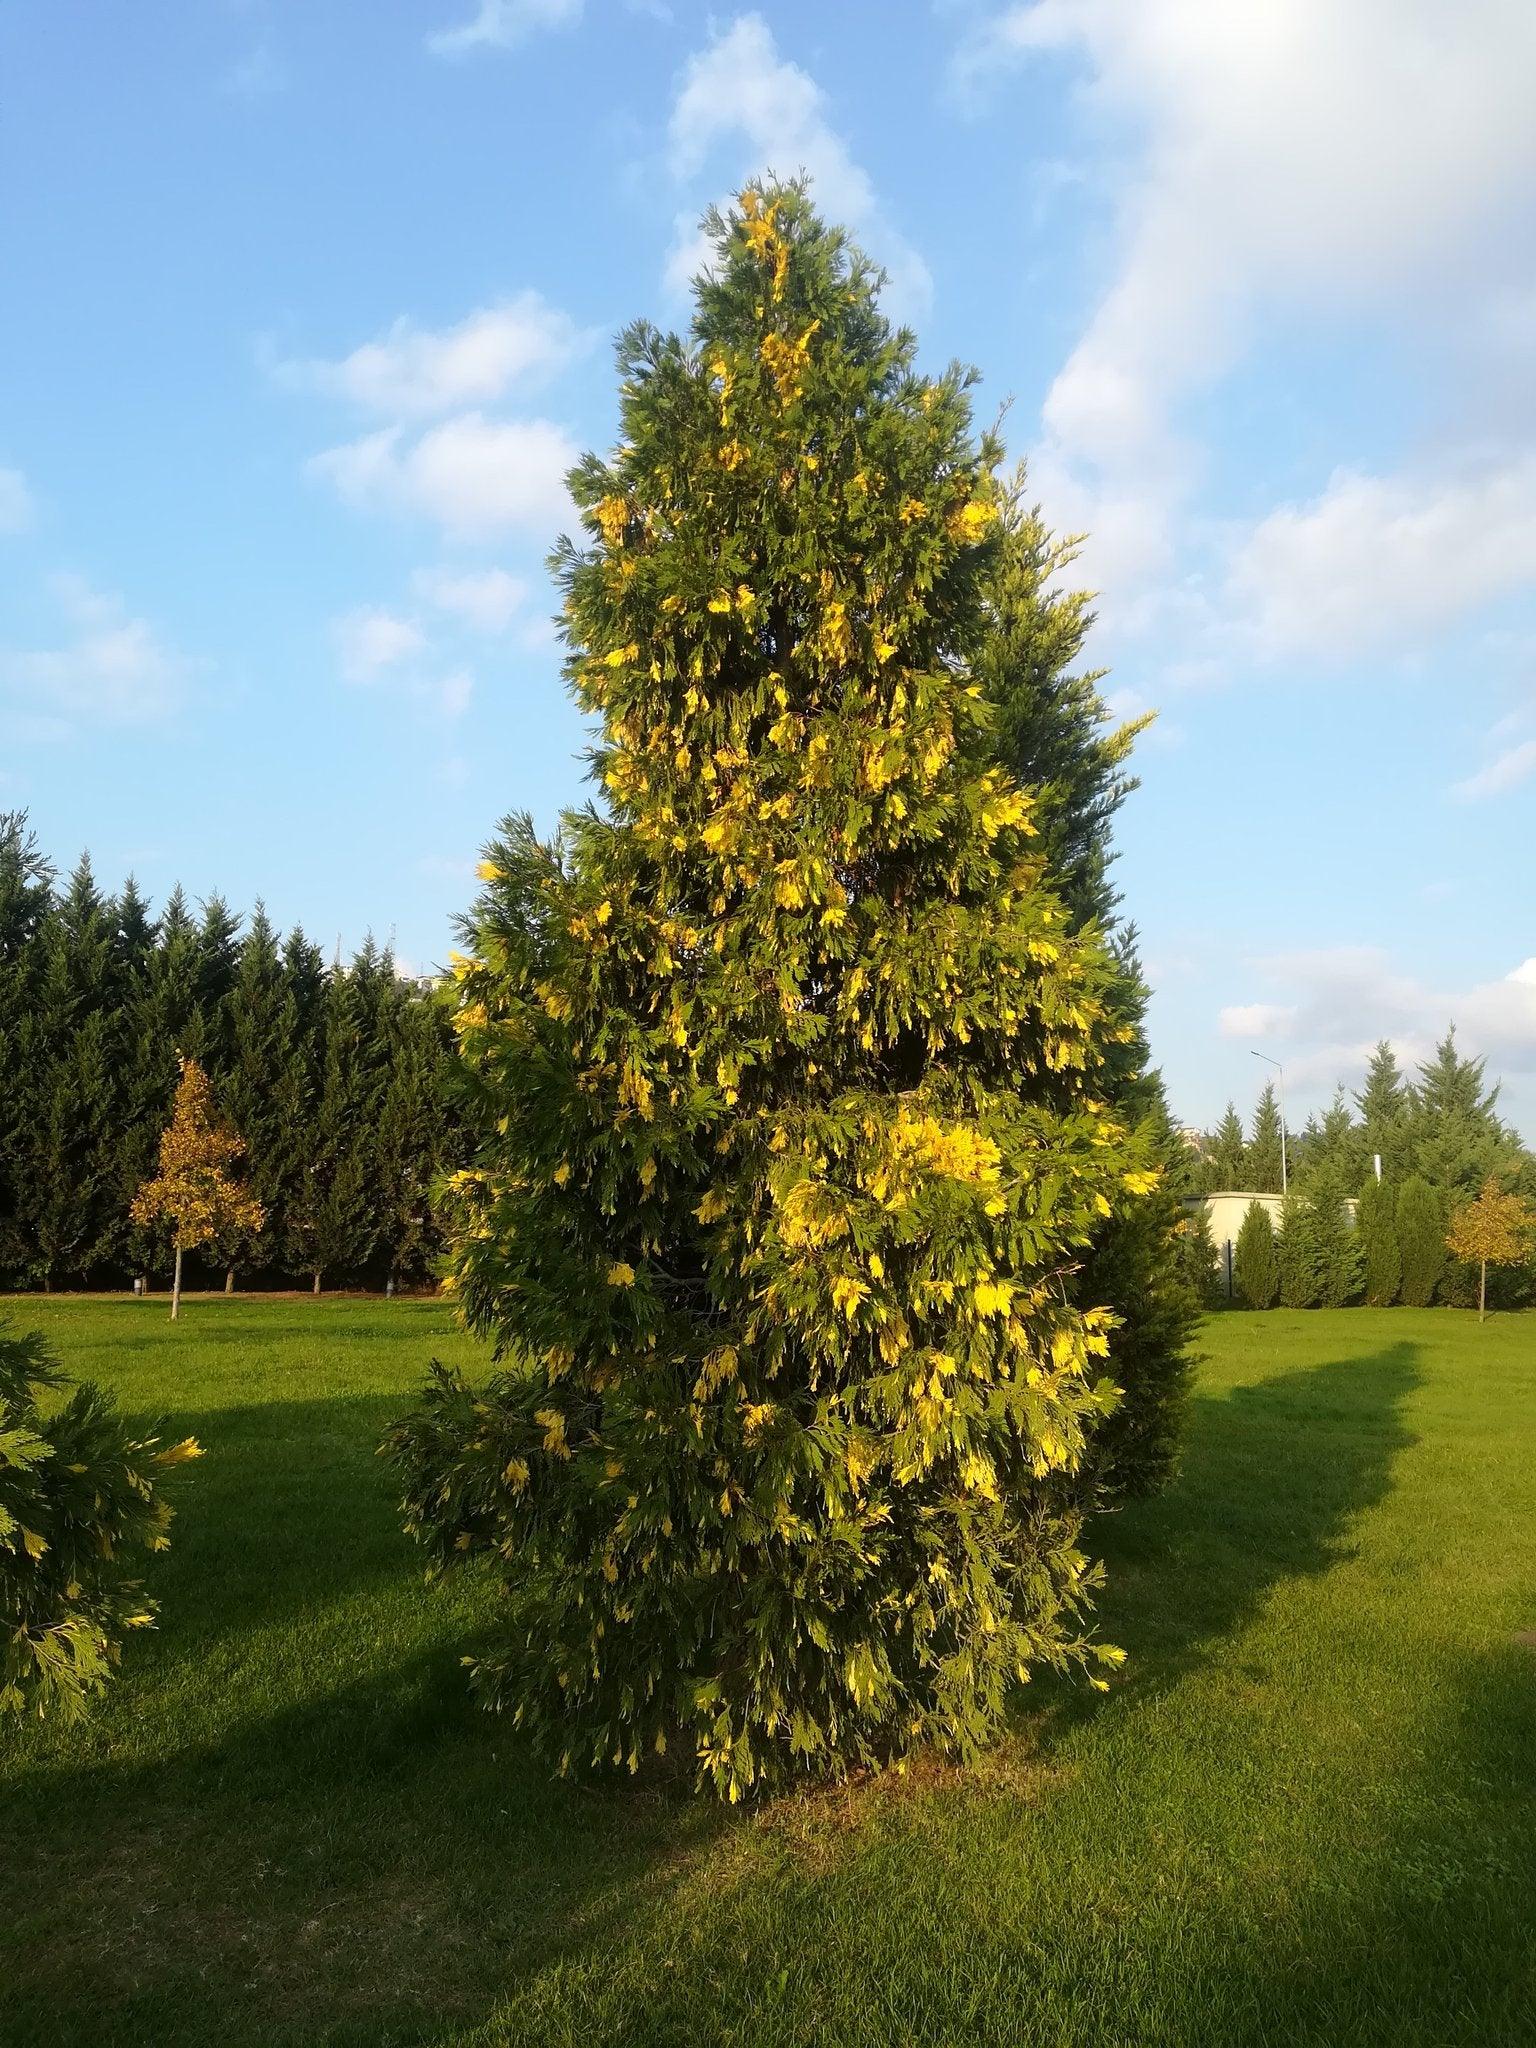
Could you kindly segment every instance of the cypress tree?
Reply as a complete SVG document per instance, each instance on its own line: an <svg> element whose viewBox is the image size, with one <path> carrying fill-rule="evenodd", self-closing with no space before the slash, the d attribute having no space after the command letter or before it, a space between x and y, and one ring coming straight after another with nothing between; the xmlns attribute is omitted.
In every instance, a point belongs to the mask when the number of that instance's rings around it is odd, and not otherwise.
<svg viewBox="0 0 1536 2048"><path fill-rule="evenodd" d="M972 441L965 375L919 376L911 338L879 318L871 270L790 189L747 193L730 220L711 219L720 254L686 342L636 326L620 342L622 448L572 473L589 544L560 551L574 688L602 727L593 758L611 809L572 816L554 847L514 820L489 855L457 1009L476 1125L473 1165L458 1177L454 1271L467 1319L514 1365L477 1395L448 1373L388 1440L405 1479L408 1522L439 1564L486 1556L509 1583L508 1620L474 1660L475 1682L567 1767L626 1762L681 1735L704 1780L731 1798L793 1770L839 1771L932 1741L965 1755L995 1729L1021 1672L1097 1658L1080 1620L1089 1581L1072 1493L1089 1438L1109 1406L1106 1317L1061 1295L1056 1276L1151 1173L1098 1091L1117 969L1093 934L1076 935L1031 835L1031 806L996 766L975 659L995 522L991 445Z"/></svg>
<svg viewBox="0 0 1536 2048"><path fill-rule="evenodd" d="M1218 1254L1211 1234L1209 1213L1203 1201L1186 1202L1179 1246L1185 1283L1192 1298L1201 1305L1209 1307L1219 1305L1225 1298L1224 1277L1218 1269Z"/></svg>
<svg viewBox="0 0 1536 2048"><path fill-rule="evenodd" d="M338 964L327 978L313 1115L305 1135L306 1161L296 1193L291 1223L291 1257L310 1276L313 1293L320 1293L326 1273L343 1279L355 1276L372 1251L375 1235L370 1199L368 1143L375 1103L370 1090L362 1025L365 996Z"/></svg>
<svg viewBox="0 0 1536 2048"><path fill-rule="evenodd" d="M1397 1301L1402 1282L1402 1258L1397 1235L1397 1192L1387 1180L1378 1181L1373 1177L1367 1180L1359 1197L1356 1220L1361 1240L1364 1290L1367 1303L1374 1306L1389 1306Z"/></svg>
<svg viewBox="0 0 1536 2048"><path fill-rule="evenodd" d="M287 989L276 934L259 900L239 948L219 1034L225 1049L226 1070L219 1093L224 1110L245 1141L248 1185L263 1213L263 1223L241 1248L252 1266L263 1269L276 1263L288 1188L283 1171L294 1149L294 1134L286 1132L280 1120L288 1107L276 1085L292 1060L295 1009ZM226 1291L233 1289L235 1268L232 1261L226 1269Z"/></svg>
<svg viewBox="0 0 1536 2048"><path fill-rule="evenodd" d="M0 1075L6 1078L0 1089L0 1281L22 1278L32 1266L33 1253L24 1165L30 1142L30 1125L39 1108L35 1077L28 1063L29 1054L38 1048L33 1032L39 935L51 914L54 873L28 827L25 812L0 812Z"/></svg>
<svg viewBox="0 0 1536 2048"><path fill-rule="evenodd" d="M1276 1250L1281 1304L1290 1308L1310 1308L1318 1306L1321 1299L1322 1286L1311 1205L1300 1191L1293 1188L1283 1202Z"/></svg>
<svg viewBox="0 0 1536 2048"><path fill-rule="evenodd" d="M1096 1438L1091 1480L1107 1494L1146 1493L1164 1482L1173 1466L1191 1370L1187 1347L1210 1277L1201 1291L1191 1286L1183 1196L1194 1191L1193 1162L1169 1115L1160 1075L1152 1067L1144 1030L1147 999L1132 926L1117 927L1118 895L1111 883L1113 819L1135 784L1126 767L1134 739L1150 718L1115 726L1097 689L1103 673L1079 669L1092 614L1090 594L1062 587L1075 556L1075 545L1056 538L1026 499L1022 470L1002 495L1000 532L985 589L987 629L973 668L994 714L994 753L1015 783L1031 793L1038 843L1077 933L1091 926L1111 935L1119 968L1113 1004L1124 1039L1105 1065L1102 1094L1117 1116L1136 1127L1163 1175L1159 1188L1145 1201L1119 1206L1101 1227L1075 1281L1079 1300L1108 1306L1119 1320L1112 1346L1112 1370L1124 1396L1118 1412Z"/></svg>
<svg viewBox="0 0 1536 2048"><path fill-rule="evenodd" d="M1266 1083L1255 1108L1251 1137L1244 1156L1245 1191L1259 1193L1281 1193L1283 1160L1282 1139L1282 1123L1273 1083Z"/></svg>
<svg viewBox="0 0 1536 2048"><path fill-rule="evenodd" d="M390 1056L388 1080L380 1111L377 1146L380 1197L390 1277L398 1284L425 1278L440 1247L432 1210L433 1189L438 1176L465 1163L458 1140L458 1110L448 1084L451 1039L446 1008L404 989L390 1009Z"/></svg>
<svg viewBox="0 0 1536 2048"><path fill-rule="evenodd" d="M1336 1155L1311 1171L1306 1184L1306 1198L1317 1279L1318 1306L1329 1308L1346 1307L1358 1297L1362 1277L1362 1246L1357 1228L1349 1213L1345 1188L1348 1183L1347 1158Z"/></svg>
<svg viewBox="0 0 1536 2048"><path fill-rule="evenodd" d="M1280 1276L1273 1223L1267 1205L1253 1200L1245 1212L1234 1249L1233 1276L1235 1290L1249 1308L1266 1309L1274 1305L1280 1287Z"/></svg>
<svg viewBox="0 0 1536 2048"><path fill-rule="evenodd" d="M1229 1101L1223 1116L1215 1131L1205 1140L1202 1176L1203 1191L1211 1193L1246 1190L1247 1146L1242 1124L1235 1105Z"/></svg>
<svg viewBox="0 0 1536 2048"><path fill-rule="evenodd" d="M1456 1048L1454 1025L1436 1047L1433 1058L1421 1065L1413 1102L1414 1169L1453 1202L1472 1199L1488 1177L1516 1164L1510 1136L1497 1113L1498 1086L1484 1086L1485 1060L1461 1057Z"/></svg>
<svg viewBox="0 0 1536 2048"><path fill-rule="evenodd" d="M1373 1158L1380 1155L1383 1182L1397 1187L1409 1171L1412 1137L1413 1099L1389 1043L1383 1039L1376 1044L1362 1089L1354 1097L1360 1120L1360 1146L1363 1176L1374 1177Z"/></svg>
<svg viewBox="0 0 1536 2048"><path fill-rule="evenodd" d="M1445 1237L1449 1208L1442 1194L1419 1175L1412 1175L1402 1184L1397 1203L1397 1233L1401 1262L1401 1298L1406 1305L1423 1307L1433 1300L1447 1261Z"/></svg>
<svg viewBox="0 0 1536 2048"><path fill-rule="evenodd" d="M1350 1112L1344 1090L1340 1085L1329 1107L1322 1116L1309 1119L1303 1144L1296 1147L1289 1163L1291 1173L1307 1178L1318 1171L1331 1172L1341 1185L1353 1193L1360 1183L1362 1168L1360 1133Z"/></svg>

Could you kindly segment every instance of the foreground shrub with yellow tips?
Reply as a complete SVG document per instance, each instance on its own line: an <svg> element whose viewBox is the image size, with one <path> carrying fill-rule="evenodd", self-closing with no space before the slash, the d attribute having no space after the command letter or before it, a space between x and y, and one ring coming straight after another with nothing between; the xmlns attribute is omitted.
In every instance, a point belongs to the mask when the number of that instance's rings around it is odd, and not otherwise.
<svg viewBox="0 0 1536 2048"><path fill-rule="evenodd" d="M110 1398L91 1385L79 1385L61 1408L44 1418L38 1408L39 1393L62 1386L66 1378L37 1335L17 1336L0 1323L0 1710L73 1713L103 1687L118 1663L124 1631L152 1625L156 1609L133 1574L139 1552L165 1550L172 1513L159 1488L164 1469L202 1455L191 1438L162 1448L156 1438L130 1438Z"/></svg>
<svg viewBox="0 0 1536 2048"><path fill-rule="evenodd" d="M500 1638L473 1659L474 1685L568 1769L623 1764L681 1743L711 1787L733 1799L799 1771L833 1775L931 1743L964 1757L988 1738L1031 1669L1112 1662L1085 1628L1094 1570L1078 1544L1089 1447L1118 1398L1107 1365L1114 1320L1067 1284L1103 1218L1150 1185L1151 1160L1099 1100L1116 969L1093 930L1073 930L1023 791L994 762L986 698L969 677L985 622L996 447L973 436L965 373L920 377L911 340L879 317L874 274L793 188L750 192L725 220L688 341L636 326L620 342L622 446L572 474L587 541L559 552L574 692L600 728L593 769L609 808L572 816L553 846L514 820L494 847L457 990L466 1078L479 1132L474 1168L451 1192L454 1285L470 1326L494 1339L501 1370L479 1393L445 1372L385 1440L404 1482L406 1522L439 1567L481 1558L511 1596Z"/></svg>

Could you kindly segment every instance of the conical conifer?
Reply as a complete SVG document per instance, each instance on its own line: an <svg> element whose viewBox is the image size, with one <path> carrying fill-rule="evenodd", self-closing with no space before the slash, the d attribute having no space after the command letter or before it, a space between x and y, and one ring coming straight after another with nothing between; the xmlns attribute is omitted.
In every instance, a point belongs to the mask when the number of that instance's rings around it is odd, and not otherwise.
<svg viewBox="0 0 1536 2048"><path fill-rule="evenodd" d="M995 765L981 689L968 679L995 521L992 446L972 439L966 374L918 375L912 341L879 317L873 274L794 189L751 191L714 229L719 256L686 341L636 326L620 342L622 446L572 474L588 542L560 552L574 690L600 727L593 759L608 805L571 818L555 847L515 821L489 855L457 1012L478 1120L474 1165L458 1177L456 1278L469 1324L492 1338L508 1369L478 1394L448 1375L389 1439L406 1481L408 1521L440 1561L490 1556L514 1596L500 1638L474 1658L475 1681L567 1766L626 1762L681 1736L706 1780L732 1798L796 1768L836 1772L932 1740L963 1755L996 1728L1012 1687L1036 1665L1094 1660L1081 1615L1092 1579L1066 1495L1114 1392L1102 1373L1110 1319L1059 1285L1105 1213L1154 1178L1099 1094L1115 968L1096 937L1073 937L1022 796Z"/></svg>

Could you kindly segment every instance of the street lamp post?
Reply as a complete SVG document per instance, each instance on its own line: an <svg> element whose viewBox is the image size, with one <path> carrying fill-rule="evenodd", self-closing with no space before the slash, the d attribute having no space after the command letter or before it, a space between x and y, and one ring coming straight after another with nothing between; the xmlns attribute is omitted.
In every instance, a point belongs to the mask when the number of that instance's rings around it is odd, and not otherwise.
<svg viewBox="0 0 1536 2048"><path fill-rule="evenodd" d="M1254 1050L1251 1055L1274 1066L1279 1076L1279 1100L1281 1135L1282 1198L1288 1191L1287 1149L1283 1066L1281 1062Z"/></svg>

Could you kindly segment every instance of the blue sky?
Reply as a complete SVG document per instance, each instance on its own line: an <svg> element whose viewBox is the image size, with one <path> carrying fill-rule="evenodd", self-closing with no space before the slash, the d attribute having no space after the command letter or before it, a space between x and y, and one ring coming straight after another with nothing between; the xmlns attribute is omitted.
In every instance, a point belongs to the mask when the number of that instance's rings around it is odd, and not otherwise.
<svg viewBox="0 0 1536 2048"><path fill-rule="evenodd" d="M1384 1035L1416 1058L1448 1021L1505 1076L1508 1109L1536 1139L1536 432L1536 10L1519 0L1054 0L703 9L681 0L158 0L10 0L0 42L0 806L23 806L64 865L87 845L104 881L223 894L349 948L370 929L415 966L443 959L481 841L510 808L548 822L581 792L581 726L563 696L543 557L566 516L560 472L576 450L612 438L611 334L634 315L682 321L698 211L760 169L801 170L890 272L892 302L932 359L974 361L1053 523L1089 534L1082 568L1102 594L1095 649L1117 710L1159 709L1122 827L1121 882L1156 989L1152 1035L1179 1115L1204 1123L1263 1078L1250 1047L1285 1060L1297 1120Z"/></svg>

